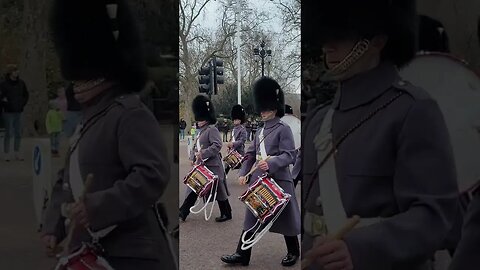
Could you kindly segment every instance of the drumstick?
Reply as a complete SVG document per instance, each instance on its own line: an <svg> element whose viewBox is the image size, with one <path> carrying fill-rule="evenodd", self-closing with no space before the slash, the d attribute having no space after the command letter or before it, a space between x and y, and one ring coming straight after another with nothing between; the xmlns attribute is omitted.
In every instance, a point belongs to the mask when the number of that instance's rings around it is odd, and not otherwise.
<svg viewBox="0 0 480 270"><path fill-rule="evenodd" d="M61 250L62 248L65 256L66 254L68 252L68 248L71 243L73 233L76 227L76 223L72 222L71 226L70 224L69 232L65 240L63 241L58 245L57 246L56 250ZM93 181L93 174L88 174L86 180L84 190L82 194L82 199L86 194L89 189ZM63 243L65 244L62 245L62 242Z"/></svg>
<svg viewBox="0 0 480 270"><path fill-rule="evenodd" d="M338 231L332 236L327 236L327 239L339 240L343 239L345 235L351 231L360 221L360 217L355 215L347 221L347 223ZM307 257L301 261L301 269L303 270L309 267L313 262L312 258ZM312 248L315 248L319 245L316 245Z"/></svg>
<svg viewBox="0 0 480 270"><path fill-rule="evenodd" d="M257 165L253 167L252 168L249 172L250 173L247 173L244 177L246 178L252 174L256 171L258 167L258 162ZM265 161L268 161L269 160L271 156L267 156L265 159Z"/></svg>

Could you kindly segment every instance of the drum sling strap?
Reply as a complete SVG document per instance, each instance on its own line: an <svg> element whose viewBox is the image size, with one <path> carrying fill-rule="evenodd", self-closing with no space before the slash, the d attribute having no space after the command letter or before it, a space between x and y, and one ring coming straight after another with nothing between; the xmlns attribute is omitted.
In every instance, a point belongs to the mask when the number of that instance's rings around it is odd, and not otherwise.
<svg viewBox="0 0 480 270"><path fill-rule="evenodd" d="M315 138L315 146L318 151L318 155L317 159L319 162L314 174L308 187L303 201L307 201L314 183L320 184L321 202L327 225L327 229L331 231L341 227L346 221L345 212L341 200L337 182L334 161L331 157L336 153L340 145L354 132L381 111L386 108L401 96L405 92L400 92L385 103L364 117L355 125L351 128L335 143L332 136L331 129L331 125L334 111L332 108L328 110L319 133ZM319 226L318 222L323 219L313 217L318 215L314 213L308 213L303 206L303 227L304 231L313 236L327 232L318 232L313 228L323 228L326 226ZM333 211L330 209L341 209L344 211ZM371 222L364 220L366 224ZM322 193L322 187L324 190Z"/></svg>

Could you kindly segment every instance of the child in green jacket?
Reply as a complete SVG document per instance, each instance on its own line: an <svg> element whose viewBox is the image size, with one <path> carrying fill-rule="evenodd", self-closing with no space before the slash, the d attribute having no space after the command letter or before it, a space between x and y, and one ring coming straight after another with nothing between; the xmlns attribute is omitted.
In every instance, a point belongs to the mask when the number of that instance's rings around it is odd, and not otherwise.
<svg viewBox="0 0 480 270"><path fill-rule="evenodd" d="M47 113L45 124L46 124L47 133L50 135L51 149L52 156L57 157L59 156L59 142L64 118L62 113L61 113L58 105L55 101L51 100L49 103L49 110Z"/></svg>

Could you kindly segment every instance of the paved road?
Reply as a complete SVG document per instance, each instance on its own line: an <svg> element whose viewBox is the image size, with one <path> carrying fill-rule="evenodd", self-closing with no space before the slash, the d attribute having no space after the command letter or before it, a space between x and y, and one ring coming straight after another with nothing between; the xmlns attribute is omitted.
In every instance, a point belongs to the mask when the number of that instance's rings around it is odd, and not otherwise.
<svg viewBox="0 0 480 270"><path fill-rule="evenodd" d="M24 156L26 160L23 162L8 162L3 161L3 155L0 161L0 212L2 215L0 218L0 269L19 270L42 269L52 269L56 263L56 260L49 259L45 255L43 246L39 239L33 205L32 186L32 165L31 150L34 144L30 138L23 141ZM178 186L174 179L178 178L177 174L178 170L178 164L174 164L172 159L171 169L173 173L172 181L165 193L162 200L166 202L170 221L170 229L174 227L178 224L178 214L176 207L178 204ZM64 157L53 159L52 165L54 172L63 166ZM173 144L168 144L169 155L173 156ZM3 139L0 135L0 141L3 146ZM178 249L178 245L174 248Z"/></svg>
<svg viewBox="0 0 480 270"><path fill-rule="evenodd" d="M219 215L218 206L215 206L214 213L210 221L205 221L203 215L196 215L190 214L185 223L180 223L180 266L182 270L211 270L222 269L241 268L240 266L234 267L225 265L219 258L223 255L233 253L237 245L243 222L245 207L237 198L244 192L245 187L239 185L236 181L236 177L237 171L229 173L229 189L231 193L230 201L233 211L233 219L223 223L216 223L213 218ZM282 269L300 269L299 263L292 267L282 267L280 263L282 259L287 253L282 234L267 233L258 244L253 247L252 256L249 269L275 270ZM180 189L180 206L183 201L185 193L185 186L182 181L184 176L189 172L190 168L187 158L187 147L185 142L180 142ZM297 196L299 196L300 187L297 187Z"/></svg>

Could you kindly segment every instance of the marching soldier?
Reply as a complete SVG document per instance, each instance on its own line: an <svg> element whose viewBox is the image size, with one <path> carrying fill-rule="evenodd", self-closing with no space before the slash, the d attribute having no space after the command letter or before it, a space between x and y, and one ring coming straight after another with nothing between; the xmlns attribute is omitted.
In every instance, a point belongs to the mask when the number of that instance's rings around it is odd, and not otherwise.
<svg viewBox="0 0 480 270"><path fill-rule="evenodd" d="M306 252L305 259L313 268L369 270L400 269L428 269L435 251L444 248L444 242L458 212L458 191L454 161L448 132L441 112L436 102L424 91L401 79L397 70L412 59L416 53L415 42L416 23L415 1L410 0L376 1L332 0L312 1L302 4L306 7L305 23L315 25L315 33L310 33L311 46L323 47L326 72L322 77L322 81L337 83L337 89L333 103L319 106L311 111L303 126L303 145L304 179L302 196L303 200L303 248ZM326 233L333 235L354 215L361 217L360 224L352 230L335 238L325 238Z"/></svg>
<svg viewBox="0 0 480 270"><path fill-rule="evenodd" d="M259 167L253 174L248 184L253 184L257 178L267 172L271 175L278 185L282 187L286 193L292 195L291 199L284 210L269 231L284 235L288 253L283 259L281 263L285 266L291 266L295 264L300 253L297 235L300 235L300 213L295 195L295 191L292 177L288 166L293 163L295 150L293 135L289 127L280 120L284 113L284 94L277 82L270 78L264 77L256 82L254 86L254 95L257 112L261 114L262 119L264 126L258 130L252 145L248 149L246 153L247 159L241 167L239 180L242 185L247 183L245 176L255 164ZM240 239L235 253L231 255L226 255L221 257L222 261L229 264L237 264L248 265L250 260L251 252L251 248L242 251L242 239ZM242 234L254 226L257 220L255 216L246 208L244 226ZM247 233L247 238L252 237L251 233Z"/></svg>
<svg viewBox="0 0 480 270"><path fill-rule="evenodd" d="M246 115L245 110L242 106L238 104L232 107L231 116L232 121L233 119L234 127L232 133L232 137L231 142L227 143L227 147L229 151L233 149L237 151L239 154L244 155L245 149L245 144L247 137L247 132L244 124L246 120ZM231 168L226 166L225 171L225 175L227 175Z"/></svg>
<svg viewBox="0 0 480 270"><path fill-rule="evenodd" d="M191 152L190 160L193 164L201 162L218 177L217 186L217 199L220 211L220 216L215 219L217 222L221 222L232 219L231 208L228 199L229 193L226 181L220 152L222 147L222 140L219 130L214 126L217 121L213 104L206 96L200 95L192 101L192 108L199 130L193 146L195 150ZM190 208L194 205L198 197L197 194L188 188L186 197L181 207L179 216L182 221L185 221L190 212Z"/></svg>
<svg viewBox="0 0 480 270"><path fill-rule="evenodd" d="M170 176L165 144L160 140L162 132L154 116L135 94L142 90L147 78L146 65L143 57L141 38L127 1L121 0L108 1L78 0L67 1L54 0L52 14L53 39L60 60L62 75L68 80L73 82L74 99L82 105L82 121L73 136L65 167L59 174L59 179L54 186L50 203L46 211L42 237L49 253L57 253L56 245L65 238L65 224L67 217L71 222L71 230L65 248L69 255L76 252L86 243L97 242L102 248L94 250L104 256L113 269L135 269L148 270L177 268L164 226L159 224L158 208L154 208L167 186ZM83 262L82 256L90 257L91 253L82 253L77 263Z"/></svg>

